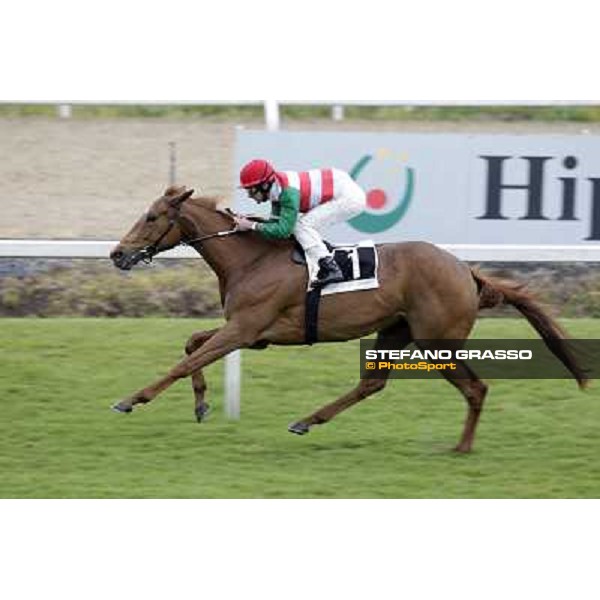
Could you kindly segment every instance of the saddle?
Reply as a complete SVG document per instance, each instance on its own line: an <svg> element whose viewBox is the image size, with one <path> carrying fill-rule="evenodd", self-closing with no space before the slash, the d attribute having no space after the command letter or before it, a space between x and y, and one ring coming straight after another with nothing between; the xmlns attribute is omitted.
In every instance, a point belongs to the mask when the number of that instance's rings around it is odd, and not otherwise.
<svg viewBox="0 0 600 600"><path fill-rule="evenodd" d="M379 287L377 276L378 258L376 248L372 242L361 242L357 245L335 246L325 240L325 245L332 254L344 277L344 282L331 284L323 288L311 288L310 283L316 276L318 268L317 264L307 260L303 249L296 239L291 257L294 263L307 266L308 274L308 285L305 302L305 343L311 345L318 340L318 314L321 296L352 291L372 289Z"/></svg>
<svg viewBox="0 0 600 600"><path fill-rule="evenodd" d="M306 256L304 250L298 241L293 237L294 243L294 247L292 253L292 259L294 263L301 265L307 265ZM329 252L333 252L335 248L332 244L325 240L324 239L324 243L327 248Z"/></svg>
<svg viewBox="0 0 600 600"><path fill-rule="evenodd" d="M379 286L376 280L377 272L377 253L373 242L362 242L354 245L336 246L324 240L327 248L332 254L344 277L344 281L327 286L323 291L325 295L345 291L354 291L358 289L368 289ZM307 265L309 272L309 285L319 266L315 263L308 263L304 250L295 239L292 254L292 262L301 265ZM345 285L351 282L359 282L354 285Z"/></svg>

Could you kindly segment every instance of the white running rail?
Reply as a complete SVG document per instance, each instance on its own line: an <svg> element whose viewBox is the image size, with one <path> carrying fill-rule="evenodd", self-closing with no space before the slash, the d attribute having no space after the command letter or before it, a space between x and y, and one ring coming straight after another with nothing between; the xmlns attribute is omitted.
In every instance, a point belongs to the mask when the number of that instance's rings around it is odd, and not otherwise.
<svg viewBox="0 0 600 600"><path fill-rule="evenodd" d="M509 244L437 244L462 260L489 262L600 262L600 242L576 245L531 245ZM25 258L108 258L110 251L117 243L116 241L48 240L6 239L0 241L0 257ZM198 256L194 250L188 247L179 247L162 254L157 258L193 258Z"/></svg>

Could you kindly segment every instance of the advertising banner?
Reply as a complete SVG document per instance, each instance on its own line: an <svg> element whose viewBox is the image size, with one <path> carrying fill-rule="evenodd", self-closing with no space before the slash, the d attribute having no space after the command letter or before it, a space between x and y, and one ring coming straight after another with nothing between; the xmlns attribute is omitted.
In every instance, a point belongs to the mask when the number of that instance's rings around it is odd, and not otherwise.
<svg viewBox="0 0 600 600"><path fill-rule="evenodd" d="M235 164L236 174L244 163L254 158L264 158L272 162L277 170L305 171L312 168L335 167L348 171L367 193L368 209L358 217L326 230L325 237L334 243L353 242L366 239L382 242L424 240L442 244L597 244L600 240L600 137L587 135L500 135L295 132L290 131L272 132L239 130L237 137ZM269 206L260 206L248 198L243 190L236 190L236 209L241 213L268 214Z"/></svg>

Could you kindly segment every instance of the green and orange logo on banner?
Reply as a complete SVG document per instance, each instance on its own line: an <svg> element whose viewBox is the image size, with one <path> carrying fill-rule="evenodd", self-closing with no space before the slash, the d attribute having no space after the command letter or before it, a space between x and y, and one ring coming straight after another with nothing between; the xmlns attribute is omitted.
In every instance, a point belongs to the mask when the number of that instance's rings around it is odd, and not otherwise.
<svg viewBox="0 0 600 600"><path fill-rule="evenodd" d="M413 168L405 167L406 179L404 191L400 193L396 206L390 210L390 200L387 193L382 188L374 188L367 191L367 202L368 210L347 221L353 228L363 233L378 233L388 230L402 219L406 213L412 200L415 183L415 174ZM351 177L358 182L361 174L375 158L369 154L362 157L350 170Z"/></svg>

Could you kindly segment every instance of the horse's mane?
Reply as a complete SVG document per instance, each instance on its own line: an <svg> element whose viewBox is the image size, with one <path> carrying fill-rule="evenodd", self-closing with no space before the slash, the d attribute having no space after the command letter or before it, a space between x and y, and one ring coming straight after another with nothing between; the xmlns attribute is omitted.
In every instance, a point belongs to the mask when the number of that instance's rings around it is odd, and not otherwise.
<svg viewBox="0 0 600 600"><path fill-rule="evenodd" d="M222 212L226 207L225 198L221 196L192 196L188 201L215 211ZM165 190L163 195L167 197L174 196L178 196L186 192L186 186L172 185Z"/></svg>
<svg viewBox="0 0 600 600"><path fill-rule="evenodd" d="M221 196L193 196L188 201L193 203L218 212L222 212L225 207L225 198Z"/></svg>

